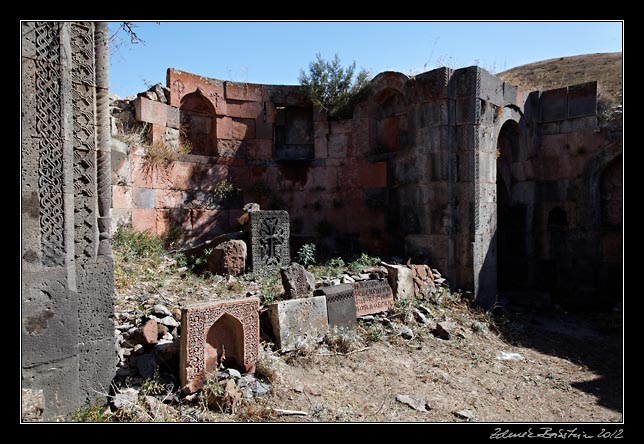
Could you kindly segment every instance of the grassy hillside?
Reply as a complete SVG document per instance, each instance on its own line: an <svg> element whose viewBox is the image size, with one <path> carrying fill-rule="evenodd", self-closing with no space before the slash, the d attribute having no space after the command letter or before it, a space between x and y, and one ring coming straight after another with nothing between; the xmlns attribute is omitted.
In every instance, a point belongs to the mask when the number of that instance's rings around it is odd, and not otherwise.
<svg viewBox="0 0 644 444"><path fill-rule="evenodd" d="M588 54L569 57L563 57L541 61L520 66L496 74L496 76L527 91L555 89L555 88L597 80L600 99L612 105L622 103L622 52L604 53Z"/></svg>

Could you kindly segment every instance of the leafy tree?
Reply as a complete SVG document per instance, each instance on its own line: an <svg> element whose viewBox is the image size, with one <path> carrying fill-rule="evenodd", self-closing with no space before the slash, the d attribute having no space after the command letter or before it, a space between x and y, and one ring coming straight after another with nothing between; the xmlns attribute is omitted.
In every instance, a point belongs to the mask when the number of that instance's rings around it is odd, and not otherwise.
<svg viewBox="0 0 644 444"><path fill-rule="evenodd" d="M363 68L355 75L355 62L346 68L342 66L339 56L335 55L333 60L324 60L318 52L315 61L310 63L308 73L301 69L299 80L305 91L314 104L327 111L329 117L336 118L347 117L354 99L364 90L368 83L369 73Z"/></svg>

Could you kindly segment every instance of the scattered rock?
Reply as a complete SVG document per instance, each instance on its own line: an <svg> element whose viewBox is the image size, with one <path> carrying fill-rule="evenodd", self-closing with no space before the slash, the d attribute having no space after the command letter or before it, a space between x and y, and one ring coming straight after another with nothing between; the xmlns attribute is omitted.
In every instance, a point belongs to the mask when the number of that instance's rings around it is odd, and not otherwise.
<svg viewBox="0 0 644 444"><path fill-rule="evenodd" d="M518 353L500 351L496 351L496 358L497 360L508 361L519 361L523 359L522 355Z"/></svg>
<svg viewBox="0 0 644 444"><path fill-rule="evenodd" d="M343 274L340 279L341 283L354 283L355 281L352 277L346 274Z"/></svg>
<svg viewBox="0 0 644 444"><path fill-rule="evenodd" d="M167 98L166 92L167 88L163 87L164 86L160 83L156 83L152 88L149 89L152 91L156 94L157 98L158 101L162 103L167 103L168 99Z"/></svg>
<svg viewBox="0 0 644 444"><path fill-rule="evenodd" d="M227 240L214 247L207 260L208 270L215 274L222 275L237 276L243 273L246 267L247 245L243 240Z"/></svg>
<svg viewBox="0 0 644 444"><path fill-rule="evenodd" d="M424 399L419 397L414 397L400 394L396 396L396 401L403 403L418 411L427 412L431 410L430 404Z"/></svg>
<svg viewBox="0 0 644 444"><path fill-rule="evenodd" d="M465 409L453 413L455 416L462 419L466 419L467 421L471 421L475 419L475 415L472 411Z"/></svg>
<svg viewBox="0 0 644 444"><path fill-rule="evenodd" d="M251 388L253 392L256 396L260 397L267 393L271 390L271 385L267 383L263 383L259 381L256 380L251 386Z"/></svg>
<svg viewBox="0 0 644 444"><path fill-rule="evenodd" d="M414 307L413 312L414 317L420 324L427 325L431 322L427 319L427 318L419 309L415 308Z"/></svg>
<svg viewBox="0 0 644 444"><path fill-rule="evenodd" d="M160 324L158 324L158 331L159 337L163 337L166 333L169 333L169 329L166 325Z"/></svg>
<svg viewBox="0 0 644 444"><path fill-rule="evenodd" d="M438 322L433 331L434 336L438 337L445 340L449 340L453 336L456 325L454 322L448 321Z"/></svg>
<svg viewBox="0 0 644 444"><path fill-rule="evenodd" d="M414 337L413 331L407 326L405 325L401 325L398 329L397 333L405 339L413 339Z"/></svg>
<svg viewBox="0 0 644 444"><path fill-rule="evenodd" d="M239 378L238 382L238 386L241 387L245 387L251 385L256 380L254 376L250 375L244 375Z"/></svg>
<svg viewBox="0 0 644 444"><path fill-rule="evenodd" d="M237 219L240 225L244 226L248 221L249 217L248 213L254 211L259 211L260 209L260 205L256 203L249 203L245 205L244 204L243 209L244 213Z"/></svg>
<svg viewBox="0 0 644 444"><path fill-rule="evenodd" d="M158 342L158 326L156 320L151 319L146 321L144 325L139 328L135 336L136 336L135 340L144 346L152 346Z"/></svg>
<svg viewBox="0 0 644 444"><path fill-rule="evenodd" d="M158 97L155 92L151 91L146 91L144 92L138 93L137 96L146 98L153 101L158 101Z"/></svg>
<svg viewBox="0 0 644 444"><path fill-rule="evenodd" d="M157 317L151 314L150 319L155 320L155 321L168 327L177 327L181 324L179 322L175 320L173 316L166 316L162 318Z"/></svg>
<svg viewBox="0 0 644 444"><path fill-rule="evenodd" d="M151 312L152 314L157 315L161 317L168 316L172 316L172 314L168 308L161 304L156 304L152 307Z"/></svg>
<svg viewBox="0 0 644 444"><path fill-rule="evenodd" d="M387 269L388 275L388 281L393 291L395 300L412 298L414 295L414 284L412 271L409 267L402 265L393 265L382 262L382 265Z"/></svg>
<svg viewBox="0 0 644 444"><path fill-rule="evenodd" d="M112 405L117 409L135 406L138 396L138 390L131 388L120 389L120 392L115 394L111 399Z"/></svg>
<svg viewBox="0 0 644 444"><path fill-rule="evenodd" d="M280 273L283 287L287 298L294 299L308 297L315 288L315 278L313 274L309 272L301 265L295 262L294 262L289 266L280 269Z"/></svg>
<svg viewBox="0 0 644 444"><path fill-rule="evenodd" d="M227 374L227 376L237 379L241 378L242 375L241 374L238 370L231 368L227 368L223 373Z"/></svg>
<svg viewBox="0 0 644 444"><path fill-rule="evenodd" d="M154 421L166 421L171 418L175 417L175 412L172 408L153 396L145 396L144 399L148 409Z"/></svg>
<svg viewBox="0 0 644 444"><path fill-rule="evenodd" d="M159 339L159 343L172 343L174 339L173 335L170 333L166 333Z"/></svg>

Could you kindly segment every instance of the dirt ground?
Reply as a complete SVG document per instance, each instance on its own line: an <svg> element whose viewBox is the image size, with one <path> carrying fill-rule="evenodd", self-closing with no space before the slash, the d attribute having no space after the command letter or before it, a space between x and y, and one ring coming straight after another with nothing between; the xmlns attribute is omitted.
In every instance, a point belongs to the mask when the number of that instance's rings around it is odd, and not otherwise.
<svg viewBox="0 0 644 444"><path fill-rule="evenodd" d="M474 421L493 422L622 422L622 346L620 336L614 333L602 333L589 327L587 322L577 319L523 312L514 315L522 318L506 325L506 329L497 335L491 332L469 333L464 329L451 340L443 340L422 332L413 340L404 340L400 337L371 344L367 349L346 355L314 353L288 360L280 383L275 385L273 395L267 399L266 407L306 411L308 416L286 416L271 418L276 421L291 421L450 422L467 420L456 416L456 412L466 409L474 414ZM396 400L398 394L425 399L431 408L426 412L418 411ZM495 358L498 351L517 353L523 357L517 361L502 361Z"/></svg>
<svg viewBox="0 0 644 444"><path fill-rule="evenodd" d="M360 341L342 350L327 341L313 350L288 354L268 350L277 364L269 381L273 388L262 397L242 402L234 412L204 411L195 400L191 403L180 397L166 405L177 410L172 421L278 422L542 422L623 422L623 333L621 312L573 314L559 308L544 310L506 306L498 306L490 317L469 309L465 303L452 299L444 303L422 302L428 309L427 324L400 310L379 315L369 321L359 320L357 331ZM217 284L214 278L208 281L167 271L160 265L155 273L133 275L119 287L116 305L117 313L136 313L153 303L164 303L175 312L178 305L219 297L234 297L233 293L245 294L239 283ZM436 324L443 321L454 322L450 339L440 339L431 333ZM402 394L420 401L422 412L396 399ZM414 338L406 339L396 330L404 324L411 329ZM496 356L501 352L519 354L518 360L501 360ZM381 335L375 338L367 333L372 326L380 326ZM294 410L303 414L282 415L279 410ZM266 377L259 372L258 377L266 382ZM469 418L457 413L465 411Z"/></svg>

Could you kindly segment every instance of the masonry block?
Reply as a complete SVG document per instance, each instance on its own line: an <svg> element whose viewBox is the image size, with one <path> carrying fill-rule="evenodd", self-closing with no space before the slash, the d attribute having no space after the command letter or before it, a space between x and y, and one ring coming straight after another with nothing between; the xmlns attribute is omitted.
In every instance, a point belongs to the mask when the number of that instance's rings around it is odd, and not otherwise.
<svg viewBox="0 0 644 444"><path fill-rule="evenodd" d="M540 118L541 122L552 122L566 119L567 115L567 88L560 88L542 92L540 98Z"/></svg>
<svg viewBox="0 0 644 444"><path fill-rule="evenodd" d="M383 188L387 186L387 162L378 162L376 163L367 163L361 167L360 176L360 185L365 188Z"/></svg>
<svg viewBox="0 0 644 444"><path fill-rule="evenodd" d="M137 231L148 232L152 234L156 234L156 213L154 208L132 208L132 228Z"/></svg>
<svg viewBox="0 0 644 444"><path fill-rule="evenodd" d="M328 318L325 296L314 296L314 297L277 302L267 307L267 312L276 342L276 346L284 352L296 350L307 344L320 342L328 330Z"/></svg>
<svg viewBox="0 0 644 444"><path fill-rule="evenodd" d="M134 208L155 208L155 196L156 190L148 188L132 188L132 200Z"/></svg>
<svg viewBox="0 0 644 444"><path fill-rule="evenodd" d="M160 102L150 100L144 97L138 97L134 100L135 114L135 119L140 122L145 122L159 125L165 127L167 122L168 116L167 110L168 106Z"/></svg>
<svg viewBox="0 0 644 444"><path fill-rule="evenodd" d="M112 208L117 209L132 208L132 199L131 188L126 186L112 185Z"/></svg>
<svg viewBox="0 0 644 444"><path fill-rule="evenodd" d="M568 118L574 118L588 116L596 116L597 112L597 82L590 82L582 84L568 86Z"/></svg>
<svg viewBox="0 0 644 444"><path fill-rule="evenodd" d="M192 393L202 387L204 379L210 374L216 372L219 364L227 368L234 368L245 373L254 371L259 357L259 301L256 297L247 299L220 301L188 306L182 309L180 361L180 379L184 392Z"/></svg>
<svg viewBox="0 0 644 444"><path fill-rule="evenodd" d="M250 101L261 102L263 98L263 85L227 81L224 82L225 98L230 99L244 101Z"/></svg>

